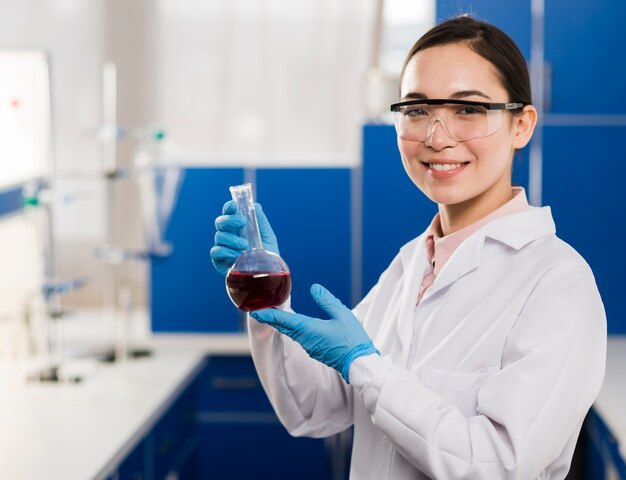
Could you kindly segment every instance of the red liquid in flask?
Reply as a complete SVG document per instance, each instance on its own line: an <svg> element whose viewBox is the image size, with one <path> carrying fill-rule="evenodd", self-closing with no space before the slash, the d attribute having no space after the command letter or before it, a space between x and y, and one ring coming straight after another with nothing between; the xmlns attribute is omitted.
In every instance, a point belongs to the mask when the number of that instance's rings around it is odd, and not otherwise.
<svg viewBox="0 0 626 480"><path fill-rule="evenodd" d="M241 310L246 312L268 308L276 307L284 303L287 299L291 290L291 276L289 272L250 272L230 271L226 278L226 283L229 295L234 304Z"/></svg>

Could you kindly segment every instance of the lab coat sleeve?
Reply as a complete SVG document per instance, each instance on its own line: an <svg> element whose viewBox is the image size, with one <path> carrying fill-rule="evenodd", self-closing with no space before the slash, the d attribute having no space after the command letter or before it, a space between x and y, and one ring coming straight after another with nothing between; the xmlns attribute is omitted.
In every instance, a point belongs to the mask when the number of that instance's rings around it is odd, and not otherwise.
<svg viewBox="0 0 626 480"><path fill-rule="evenodd" d="M264 389L278 417L290 434L296 436L325 437L343 431L353 424L353 391L343 380L337 371L309 357L300 345L271 327L248 317L248 326L252 357ZM292 310L288 306L285 310Z"/></svg>
<svg viewBox="0 0 626 480"><path fill-rule="evenodd" d="M373 422L409 462L432 478L479 479L534 479L561 454L568 440L576 433L600 389L604 374L606 351L606 320L603 306L592 273L584 261L577 259L564 262L548 271L531 292L507 339L503 352L501 369L484 380L477 393L477 415L467 417L456 407L422 384L415 373L392 365L388 360L373 355L355 360L350 371L351 383L363 397L367 409Z"/></svg>

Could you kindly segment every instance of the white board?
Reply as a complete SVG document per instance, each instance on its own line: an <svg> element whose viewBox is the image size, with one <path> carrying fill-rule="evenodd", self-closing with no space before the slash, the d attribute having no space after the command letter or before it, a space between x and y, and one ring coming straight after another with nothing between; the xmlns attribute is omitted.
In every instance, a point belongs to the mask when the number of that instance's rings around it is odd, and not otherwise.
<svg viewBox="0 0 626 480"><path fill-rule="evenodd" d="M0 50L0 190L31 179L45 176L49 171L51 160L51 132L50 87L47 56L44 52L36 50Z"/></svg>

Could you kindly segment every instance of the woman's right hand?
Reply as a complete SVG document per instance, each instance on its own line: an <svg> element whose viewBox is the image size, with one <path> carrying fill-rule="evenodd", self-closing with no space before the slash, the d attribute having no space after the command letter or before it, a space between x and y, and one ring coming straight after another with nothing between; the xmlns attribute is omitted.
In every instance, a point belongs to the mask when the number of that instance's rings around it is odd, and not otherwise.
<svg viewBox="0 0 626 480"><path fill-rule="evenodd" d="M247 221L245 217L238 212L237 203L231 200L225 203L222 211L222 215L217 217L215 223L216 230L214 246L210 250L211 259L216 270L224 276L235 261L248 247L248 242L242 235L242 228L246 225ZM276 237L264 213L260 204L256 203L255 208L260 234L264 249L274 253L279 254L278 246Z"/></svg>

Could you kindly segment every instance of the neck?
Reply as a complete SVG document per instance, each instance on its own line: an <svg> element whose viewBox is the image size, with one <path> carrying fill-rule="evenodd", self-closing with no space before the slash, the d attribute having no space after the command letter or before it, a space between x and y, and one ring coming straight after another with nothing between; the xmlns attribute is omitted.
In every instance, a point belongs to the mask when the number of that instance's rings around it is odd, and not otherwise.
<svg viewBox="0 0 626 480"><path fill-rule="evenodd" d="M442 235L446 236L469 226L488 215L509 201L513 196L512 187L508 185L504 187L489 189L477 196L457 204L449 205L439 204L439 211Z"/></svg>

